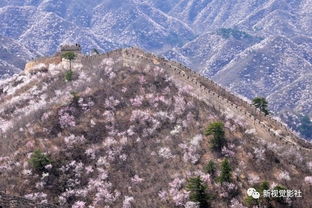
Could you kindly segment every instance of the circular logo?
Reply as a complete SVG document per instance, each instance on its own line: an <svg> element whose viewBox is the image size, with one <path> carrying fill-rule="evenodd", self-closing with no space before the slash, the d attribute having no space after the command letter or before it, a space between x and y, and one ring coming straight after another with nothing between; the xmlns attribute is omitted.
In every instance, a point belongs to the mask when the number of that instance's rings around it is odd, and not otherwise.
<svg viewBox="0 0 312 208"><path fill-rule="evenodd" d="M258 192L254 192L252 195L253 198L255 199L259 199L260 197L260 193Z"/></svg>
<svg viewBox="0 0 312 208"><path fill-rule="evenodd" d="M247 191L247 195L250 196L252 196L255 191L256 193L256 189L254 188L249 188Z"/></svg>

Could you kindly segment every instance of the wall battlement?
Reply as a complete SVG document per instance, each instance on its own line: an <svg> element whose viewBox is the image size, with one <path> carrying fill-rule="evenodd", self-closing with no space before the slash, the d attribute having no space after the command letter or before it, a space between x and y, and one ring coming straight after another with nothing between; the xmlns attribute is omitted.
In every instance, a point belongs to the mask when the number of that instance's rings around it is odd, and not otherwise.
<svg viewBox="0 0 312 208"><path fill-rule="evenodd" d="M135 62L138 60L148 61L170 70L169 73L176 75L191 85L195 89L200 90L201 96L210 105L221 112L227 112L229 109L244 118L250 125L256 129L266 131L266 133L277 140L286 144L290 144L297 147L299 149L304 149L312 152L312 144L309 142L300 138L293 132L289 130L285 124L280 122L258 110L255 106L240 98L211 80L177 62L166 60L165 58L148 53L136 48L127 48L125 49L119 49L103 54L83 57L82 61L85 61L91 64L104 58L115 57L123 57L124 61ZM208 100L207 98L213 98Z"/></svg>
<svg viewBox="0 0 312 208"><path fill-rule="evenodd" d="M122 57L123 61L127 61L132 63L141 61L142 60L165 68L169 70L168 72L175 75L189 84L195 89L200 90L200 96L210 105L221 112L228 112L230 110L236 114L244 117L253 128L266 131L271 136L284 143L288 143L295 146L299 149L302 148L312 151L312 144L309 142L299 137L293 132L288 129L286 125L270 116L266 116L263 112L259 111L255 106L240 98L211 80L177 62L168 60L164 58L141 50L136 48L127 48L125 49L118 49L104 54L100 54L89 56L81 56L79 61L91 65L96 62L100 62L103 58L109 58ZM62 61L61 56L55 56L50 58L44 58L28 63L25 68L25 71L33 69L31 67L42 63L47 65L51 63L56 64Z"/></svg>

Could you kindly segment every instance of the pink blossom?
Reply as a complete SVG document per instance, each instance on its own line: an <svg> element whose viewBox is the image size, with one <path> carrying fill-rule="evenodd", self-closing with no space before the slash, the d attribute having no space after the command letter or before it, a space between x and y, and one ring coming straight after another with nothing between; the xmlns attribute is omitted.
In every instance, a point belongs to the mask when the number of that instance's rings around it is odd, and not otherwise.
<svg viewBox="0 0 312 208"><path fill-rule="evenodd" d="M83 111L87 111L92 107L96 104L92 101L92 100L91 98L87 98L83 99L85 98L80 98L78 101L79 106L81 107Z"/></svg>
<svg viewBox="0 0 312 208"><path fill-rule="evenodd" d="M126 87L123 87L121 91L124 93L128 90L127 89Z"/></svg>
<svg viewBox="0 0 312 208"><path fill-rule="evenodd" d="M120 102L117 98L116 100L113 96L111 96L105 100L105 107L109 108L113 108L113 109L120 104Z"/></svg>
<svg viewBox="0 0 312 208"><path fill-rule="evenodd" d="M304 180L307 184L312 185L312 176L308 176L304 178Z"/></svg>
<svg viewBox="0 0 312 208"><path fill-rule="evenodd" d="M61 128L64 128L76 126L75 117L72 115L75 110L73 110L75 109L70 107L66 107L62 109L59 112L59 121Z"/></svg>
<svg viewBox="0 0 312 208"><path fill-rule="evenodd" d="M140 76L139 79L139 83L142 85L147 83L145 77L144 76Z"/></svg>
<svg viewBox="0 0 312 208"><path fill-rule="evenodd" d="M181 189L184 183L185 183L185 179L175 178L170 184L169 182L169 186L174 189L178 189L177 190Z"/></svg>
<svg viewBox="0 0 312 208"><path fill-rule="evenodd" d="M93 166L86 166L85 169L87 174L89 174L93 172L94 171L92 167Z"/></svg>
<svg viewBox="0 0 312 208"><path fill-rule="evenodd" d="M74 203L72 207L73 208L86 208L85 203L86 205L86 203L82 201L78 201Z"/></svg>
<svg viewBox="0 0 312 208"><path fill-rule="evenodd" d="M158 194L159 197L161 201L167 201L169 196L168 193L169 192L164 191L160 191Z"/></svg>
<svg viewBox="0 0 312 208"><path fill-rule="evenodd" d="M187 203L186 201L185 208L199 208L199 202L188 201Z"/></svg>
<svg viewBox="0 0 312 208"><path fill-rule="evenodd" d="M131 182L135 184L139 184L143 182L144 180L145 179L141 178L137 175L135 175L132 179L131 177Z"/></svg>
<svg viewBox="0 0 312 208"><path fill-rule="evenodd" d="M139 95L138 94L135 98L131 99L130 100L131 104L136 107L138 107L142 105L144 98L143 96Z"/></svg>
<svg viewBox="0 0 312 208"><path fill-rule="evenodd" d="M135 200L134 199L133 197L125 196L125 199L124 199L122 208L131 208L132 207L131 202Z"/></svg>
<svg viewBox="0 0 312 208"><path fill-rule="evenodd" d="M225 146L224 146L221 151L222 154L227 157L233 157L235 154L236 153L232 151Z"/></svg>
<svg viewBox="0 0 312 208"><path fill-rule="evenodd" d="M78 144L82 144L86 142L86 140L84 136L83 135L81 136L70 135L70 136L64 138L65 144L71 147L72 146Z"/></svg>

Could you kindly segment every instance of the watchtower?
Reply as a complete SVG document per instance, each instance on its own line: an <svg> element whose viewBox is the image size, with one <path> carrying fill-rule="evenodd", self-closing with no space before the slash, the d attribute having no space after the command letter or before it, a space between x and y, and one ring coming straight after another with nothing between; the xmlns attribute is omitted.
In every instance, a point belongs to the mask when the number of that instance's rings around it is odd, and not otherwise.
<svg viewBox="0 0 312 208"><path fill-rule="evenodd" d="M63 54L67 52L81 53L81 48L80 44L77 44L77 43L73 45L61 45L61 48L60 53Z"/></svg>

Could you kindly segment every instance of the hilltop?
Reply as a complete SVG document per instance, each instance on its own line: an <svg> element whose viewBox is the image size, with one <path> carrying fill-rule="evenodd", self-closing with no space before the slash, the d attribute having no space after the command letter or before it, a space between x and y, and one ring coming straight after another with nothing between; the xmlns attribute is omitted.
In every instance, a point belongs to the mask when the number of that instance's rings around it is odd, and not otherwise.
<svg viewBox="0 0 312 208"><path fill-rule="evenodd" d="M85 52L90 52L95 48L101 52L107 52L118 48L130 46L139 47L151 52L163 55L172 60L178 61L212 79L223 86L250 99L256 96L266 97L271 111L304 137L311 140L311 133L304 126L311 125L312 109L310 102L312 96L311 92L312 36L311 30L312 26L311 4L310 0L299 0L293 1L287 0L241 0L233 1L205 0L201 1L193 0L146 0L142 1L132 0L95 0L88 2L81 0L50 0L40 1L2 0L0 4L0 35L5 37L5 41L0 40L0 80L22 71L24 63L38 56L48 56L53 54L58 50L58 46L70 42L80 42ZM269 82L269 86L264 85L262 79L256 74L262 74L264 80L277 80L277 86ZM286 54L281 50L271 54L275 47L286 48ZM252 57L246 56L252 50ZM13 54L17 49L19 56ZM307 118L304 123L303 116ZM284 41L275 41L279 39ZM237 83L233 85L228 83Z"/></svg>
<svg viewBox="0 0 312 208"><path fill-rule="evenodd" d="M311 144L297 137L281 123L261 113L247 102L233 95L216 84L176 62L169 61L138 49L131 48L116 50L102 55L86 56L80 53L72 64L72 80L64 79L69 67L68 61L55 57L43 59L33 62L27 70L9 79L0 82L0 192L22 196L37 203L50 203L62 207L106 207L196 207L190 200L186 186L189 178L199 176L208 189L211 207L237 207L252 206L253 203L270 204L274 207L306 207L311 204L311 177L312 173ZM302 192L302 198L256 200L248 199L246 193L248 188L266 184L272 189L278 185ZM203 133L212 122L222 122L224 126L226 145L218 152L212 150L210 144L213 137ZM227 157L232 171L231 180L221 184L219 180L221 164ZM43 166L34 167L30 162L39 149L42 153ZM216 164L216 175L207 172L205 168L210 160Z"/></svg>

